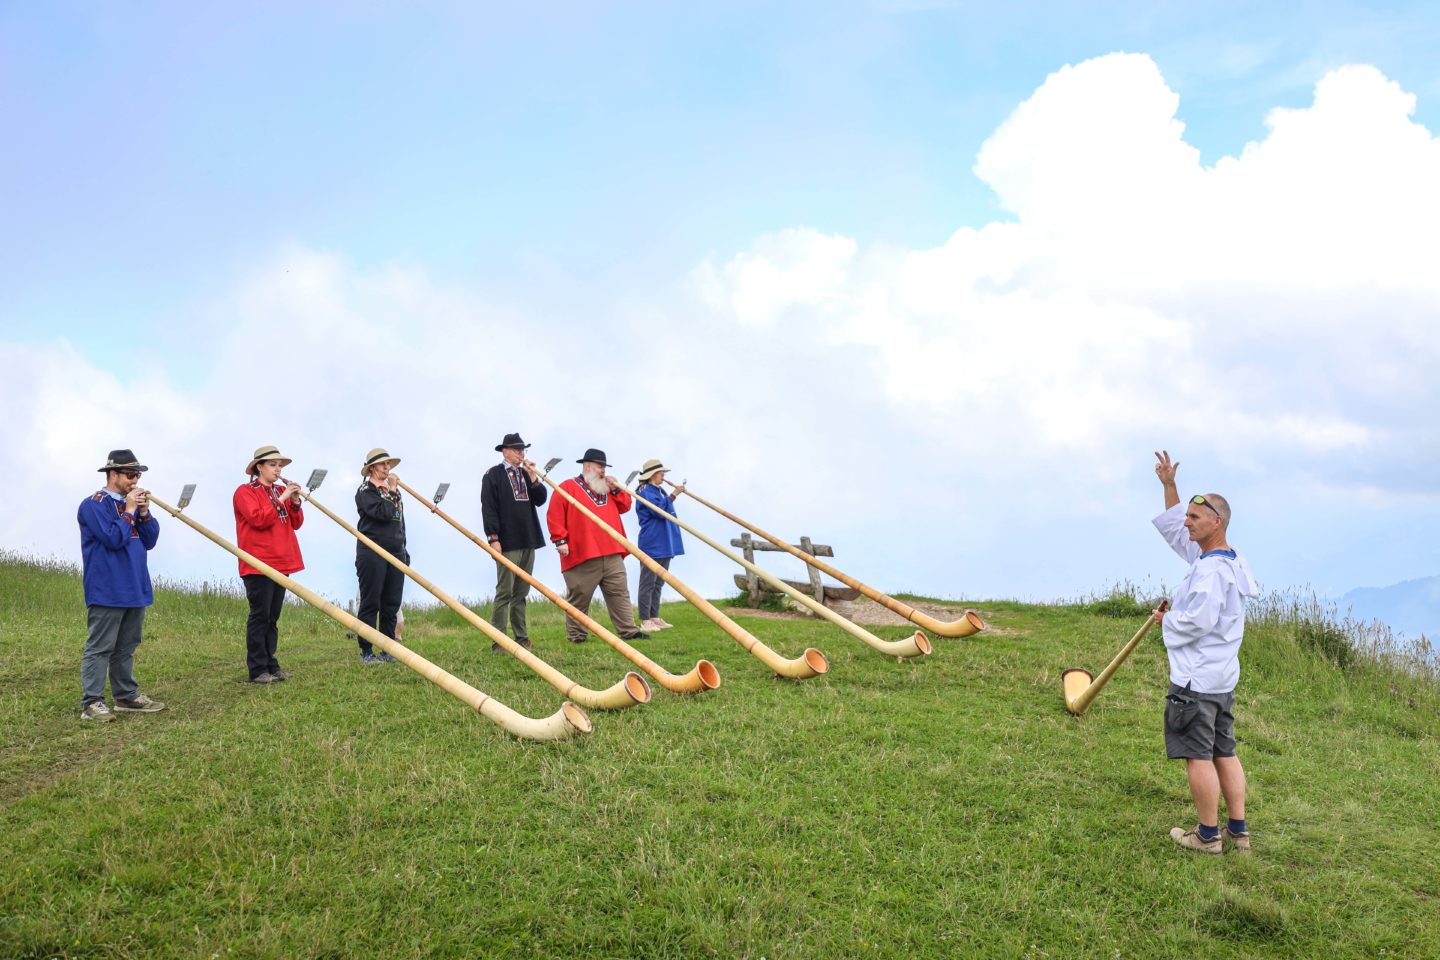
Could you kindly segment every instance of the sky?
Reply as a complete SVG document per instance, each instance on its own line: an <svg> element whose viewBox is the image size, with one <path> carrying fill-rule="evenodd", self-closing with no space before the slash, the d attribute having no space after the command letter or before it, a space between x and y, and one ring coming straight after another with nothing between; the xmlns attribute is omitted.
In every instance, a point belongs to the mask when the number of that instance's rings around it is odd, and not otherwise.
<svg viewBox="0 0 1440 960"><path fill-rule="evenodd" d="M776 533L833 545L837 566L883 589L957 598L1065 599L1124 583L1174 584L1183 572L1149 523L1161 504L1152 451L1176 455L1182 492L1224 492L1236 511L1230 534L1266 589L1310 589L1326 595L1440 574L1437 397L1440 219L1440 13L1433 4L1031 3L924 2L660 4L256 3L237 14L204 3L0 3L0 441L24 465L0 524L0 548L79 562L74 512L110 448L131 447L151 468L144 482L164 499L197 482L189 517L233 536L229 498L256 446L273 443L294 460L293 478L329 468L319 500L346 514L366 450L387 446L414 487L452 483L448 509L479 530L479 478L504 433L521 431L540 461L603 448L622 478L655 456L704 496ZM415 566L455 595L478 600L493 590L493 564L437 519L411 508L408 527ZM337 599L353 594L353 540L315 514L301 533L306 583ZM168 580L235 582L234 560L170 520L151 567ZM673 571L710 596L728 594L733 565L693 540ZM683 517L717 540L737 535L734 526L682 500ZM554 552L544 552L536 572L560 585Z"/></svg>

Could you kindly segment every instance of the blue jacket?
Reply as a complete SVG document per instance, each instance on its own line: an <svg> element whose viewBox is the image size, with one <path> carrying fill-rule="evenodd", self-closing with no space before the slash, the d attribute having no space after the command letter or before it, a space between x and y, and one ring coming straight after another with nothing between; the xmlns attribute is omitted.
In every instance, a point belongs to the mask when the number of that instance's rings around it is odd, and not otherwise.
<svg viewBox="0 0 1440 960"><path fill-rule="evenodd" d="M158 521L152 516L137 516L133 524L122 515L123 503L114 499L107 491L101 490L80 504L77 515L81 536L84 593L87 606L105 606L131 608L150 606L154 601L147 563L147 553L158 541Z"/></svg>
<svg viewBox="0 0 1440 960"><path fill-rule="evenodd" d="M643 552L654 558L662 559L683 555L684 551L680 529L676 524L644 506L639 506L636 512L639 522L638 545ZM673 500L654 484L646 483L638 488L637 495L677 518Z"/></svg>

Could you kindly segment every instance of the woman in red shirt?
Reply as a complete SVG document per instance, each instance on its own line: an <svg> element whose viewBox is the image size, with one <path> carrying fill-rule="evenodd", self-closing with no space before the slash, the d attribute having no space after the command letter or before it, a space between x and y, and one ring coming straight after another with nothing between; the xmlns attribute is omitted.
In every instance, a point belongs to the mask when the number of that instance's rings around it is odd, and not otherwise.
<svg viewBox="0 0 1440 960"><path fill-rule="evenodd" d="M303 569L303 561L295 531L304 524L299 485L282 479L279 472L293 461L281 455L274 445L265 445L256 450L245 471L252 479L236 488L233 500L238 545L243 550L282 573L290 575ZM246 628L247 662L250 682L267 684L287 679L276 658L279 618L283 610L285 589L242 560L238 568L250 605Z"/></svg>

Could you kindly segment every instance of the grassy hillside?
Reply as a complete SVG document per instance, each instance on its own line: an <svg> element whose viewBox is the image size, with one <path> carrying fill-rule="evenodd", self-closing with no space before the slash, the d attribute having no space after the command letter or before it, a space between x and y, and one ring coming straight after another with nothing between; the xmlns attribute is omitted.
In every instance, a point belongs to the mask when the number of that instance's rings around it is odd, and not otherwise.
<svg viewBox="0 0 1440 960"><path fill-rule="evenodd" d="M676 673L704 655L719 664L724 686L695 699L669 695L620 714L593 712L590 737L558 744L519 743L400 665L363 668L340 630L314 610L286 609L279 658L294 679L265 689L243 683L243 599L166 589L158 596L137 661L143 689L172 708L97 726L76 719L85 608L73 572L11 560L0 562L0 655L6 668L0 748L0 956L9 957L1037 957L1434 957L1440 938L1440 747L1440 697L1433 684L1328 650L1311 625L1278 614L1250 630L1237 709L1256 854L1212 859L1173 848L1166 830L1192 822L1181 766L1162 759L1163 648L1152 636L1081 720L1064 712L1058 675L1070 665L1099 669L1139 624L1125 602L1073 607L980 603L992 629L969 641L941 641L926 662L897 664L822 623L754 618L745 625L786 656L816 644L832 659L827 678L780 682L687 606L667 605L663 615L678 625L643 646ZM413 648L516 709L538 717L554 711L559 697L446 610L411 614L406 638ZM609 686L627 665L600 642L571 646L552 607L532 608L538 651L583 684Z"/></svg>

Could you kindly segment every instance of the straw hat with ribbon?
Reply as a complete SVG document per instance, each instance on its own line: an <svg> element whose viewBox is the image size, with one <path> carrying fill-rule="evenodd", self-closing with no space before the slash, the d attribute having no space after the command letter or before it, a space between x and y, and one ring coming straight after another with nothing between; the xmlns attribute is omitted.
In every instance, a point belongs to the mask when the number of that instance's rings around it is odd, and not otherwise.
<svg viewBox="0 0 1440 960"><path fill-rule="evenodd" d="M257 472L256 468L260 462L270 460L278 460L282 468L292 463L292 459L284 457L279 451L277 447L272 444L259 446L255 451L245 470L246 474L254 476Z"/></svg>
<svg viewBox="0 0 1440 960"><path fill-rule="evenodd" d="M648 482L656 473L663 472L668 470L659 459L649 459L643 465L638 478L643 482Z"/></svg>
<svg viewBox="0 0 1440 960"><path fill-rule="evenodd" d="M367 455L361 471L362 477L368 477L370 468L379 463L388 462L393 467L401 462L400 458L391 456L385 448L373 448Z"/></svg>

